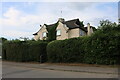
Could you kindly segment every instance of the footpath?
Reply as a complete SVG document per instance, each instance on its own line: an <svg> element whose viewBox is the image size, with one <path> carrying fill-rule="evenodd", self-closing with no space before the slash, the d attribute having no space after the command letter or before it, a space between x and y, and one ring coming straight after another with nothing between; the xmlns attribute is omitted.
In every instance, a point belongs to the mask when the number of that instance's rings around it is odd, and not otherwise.
<svg viewBox="0 0 120 80"><path fill-rule="evenodd" d="M119 69L120 68L114 67L116 68L112 67L102 67L88 66L77 66L63 65L52 64L46 63L41 63L43 64L37 63L26 63L14 62L10 62L4 61L3 60L2 65L7 65L11 66L9 65L20 67L26 67L31 68L44 69L53 70L66 71L81 72L93 73L97 73L101 74L99 73L104 74L113 74L118 75Z"/></svg>

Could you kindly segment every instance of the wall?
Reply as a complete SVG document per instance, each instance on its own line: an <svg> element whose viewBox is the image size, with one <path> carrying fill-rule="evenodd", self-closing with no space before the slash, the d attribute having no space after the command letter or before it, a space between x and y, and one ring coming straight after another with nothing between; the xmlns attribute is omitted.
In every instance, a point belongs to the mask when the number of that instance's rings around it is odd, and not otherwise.
<svg viewBox="0 0 120 80"><path fill-rule="evenodd" d="M38 35L34 35L34 40L37 40L35 41L39 40L40 36Z"/></svg>
<svg viewBox="0 0 120 80"><path fill-rule="evenodd" d="M79 28L74 28L76 29L70 29L68 32L68 38L79 37L80 35L80 34L79 30L80 32Z"/></svg>
<svg viewBox="0 0 120 80"><path fill-rule="evenodd" d="M56 38L57 40L61 40L68 39L68 35L67 30L69 29L65 26L67 25L65 25L60 22L59 23L59 24L56 30L61 30L61 36L57 36Z"/></svg>
<svg viewBox="0 0 120 80"><path fill-rule="evenodd" d="M44 24L40 30L39 29L38 35L37 35L33 38L36 40L40 40L38 39L43 40L42 34L44 33L42 32L48 32L45 25Z"/></svg>

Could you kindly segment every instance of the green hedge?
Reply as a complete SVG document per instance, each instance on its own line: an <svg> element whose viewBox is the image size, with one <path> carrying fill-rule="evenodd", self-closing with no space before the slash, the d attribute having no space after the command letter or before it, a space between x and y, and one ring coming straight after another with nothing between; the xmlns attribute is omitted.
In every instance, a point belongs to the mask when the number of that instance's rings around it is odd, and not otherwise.
<svg viewBox="0 0 120 80"><path fill-rule="evenodd" d="M6 60L13 61L18 61L22 62L31 61L35 61L39 62L40 60L40 56L42 55L41 59L43 63L44 62L47 60L46 57L46 50L47 42L33 41L8 41L3 44L2 58Z"/></svg>
<svg viewBox="0 0 120 80"><path fill-rule="evenodd" d="M88 37L87 36L85 37L74 38L65 40L53 41L48 44L47 49L48 61L51 62L60 62L75 63L79 62L81 63L98 64L107 64L111 65L112 64L119 64L120 50L119 51L120 47L120 31L119 33L120 27L107 27L103 29L101 29L97 31L92 35Z"/></svg>
<svg viewBox="0 0 120 80"><path fill-rule="evenodd" d="M47 49L48 61L53 62L63 62L67 63L72 62L83 62L84 58L84 52L85 54L84 50L84 46L83 48L84 44L83 44L86 38L85 37L83 38L76 38L63 40L55 41L53 41L48 44Z"/></svg>

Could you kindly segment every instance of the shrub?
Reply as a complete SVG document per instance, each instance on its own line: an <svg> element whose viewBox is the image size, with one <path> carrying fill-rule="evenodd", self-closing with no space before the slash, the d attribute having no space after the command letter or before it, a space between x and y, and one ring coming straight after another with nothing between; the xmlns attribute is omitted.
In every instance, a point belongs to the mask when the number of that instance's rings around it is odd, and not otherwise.
<svg viewBox="0 0 120 80"><path fill-rule="evenodd" d="M29 44L29 49L30 61L35 61L40 62L38 61L42 60L42 62L46 62L47 60L47 55L46 50L47 42L44 42L34 41ZM40 58L41 58L41 59L40 60Z"/></svg>
<svg viewBox="0 0 120 80"><path fill-rule="evenodd" d="M119 60L118 59L120 56L119 52L120 53L119 49L120 49L119 45L120 47L120 31L119 33L120 27L117 26L117 27L108 26L107 28L107 26L103 28L94 33L89 39L87 45L86 43L87 47L87 48L85 52L85 58L84 56L85 60L85 63L98 64L119 64Z"/></svg>
<svg viewBox="0 0 120 80"><path fill-rule="evenodd" d="M106 64L108 65L119 64L120 50L119 51L120 47L119 48L120 44L120 26L116 26L114 23L114 27L111 23L107 25L106 25L100 29L98 29L95 33L88 37L84 37L74 38L70 39L62 40L53 41L48 44L47 49L48 61L51 62L57 62L62 63L60 62L74 63L72 62L79 63L77 62L81 63L98 64Z"/></svg>
<svg viewBox="0 0 120 80"><path fill-rule="evenodd" d="M35 61L39 62L40 61L40 57L42 54L42 62L45 62L46 60L46 50L47 42L33 41L8 41L4 43L3 46L3 54L2 52L3 56L2 54L3 59L11 61L18 61L22 62L29 61Z"/></svg>
<svg viewBox="0 0 120 80"><path fill-rule="evenodd" d="M48 44L47 49L48 61L53 62L66 62L64 63L68 62L66 63L75 62L83 62L84 56L84 51L83 47L84 49L83 45L84 47L83 43L84 41L87 37L86 38L82 39L84 38L75 38L63 40L53 41Z"/></svg>

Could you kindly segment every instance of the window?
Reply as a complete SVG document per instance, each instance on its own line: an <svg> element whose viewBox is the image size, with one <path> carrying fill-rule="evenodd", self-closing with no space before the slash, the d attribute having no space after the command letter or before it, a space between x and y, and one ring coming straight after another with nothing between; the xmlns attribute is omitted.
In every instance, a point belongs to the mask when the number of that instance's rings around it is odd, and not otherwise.
<svg viewBox="0 0 120 80"><path fill-rule="evenodd" d="M80 29L80 36L84 36L84 31Z"/></svg>
<svg viewBox="0 0 120 80"><path fill-rule="evenodd" d="M57 36L60 36L61 34L61 30L57 30Z"/></svg>
<svg viewBox="0 0 120 80"><path fill-rule="evenodd" d="M43 32L42 36L45 37L47 37L47 33L45 32Z"/></svg>

